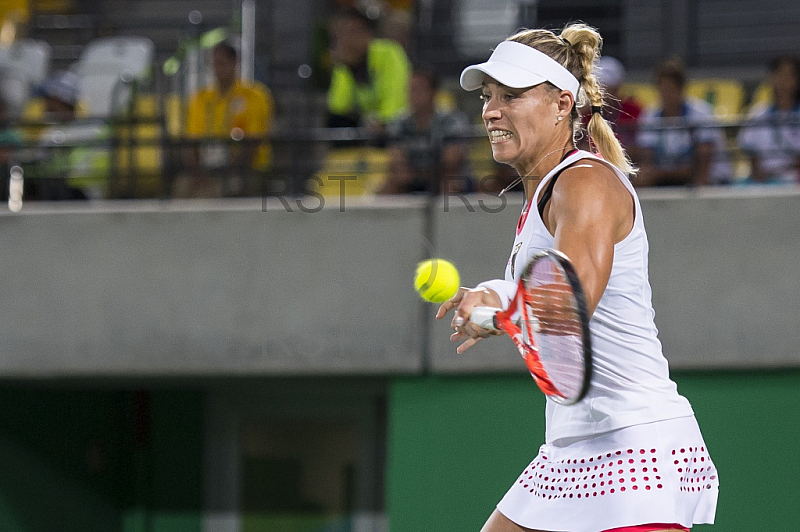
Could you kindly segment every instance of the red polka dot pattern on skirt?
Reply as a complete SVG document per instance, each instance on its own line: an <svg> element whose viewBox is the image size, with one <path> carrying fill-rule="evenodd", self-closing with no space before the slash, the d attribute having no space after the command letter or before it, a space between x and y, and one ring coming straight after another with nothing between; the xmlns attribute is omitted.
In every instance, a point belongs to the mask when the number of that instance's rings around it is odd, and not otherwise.
<svg viewBox="0 0 800 532"><path fill-rule="evenodd" d="M556 462L547 462L547 456L537 456L520 477L518 482L533 496L546 499L580 499L622 494L630 491L656 491L664 488L662 476L663 472L657 450L653 448L622 449L620 450L577 459L569 459Z"/></svg>
<svg viewBox="0 0 800 532"><path fill-rule="evenodd" d="M688 447L672 449L669 455L672 461L671 465L676 471L679 477L679 489L683 492L699 492L706 489L711 489L717 483L716 471L705 447Z"/></svg>

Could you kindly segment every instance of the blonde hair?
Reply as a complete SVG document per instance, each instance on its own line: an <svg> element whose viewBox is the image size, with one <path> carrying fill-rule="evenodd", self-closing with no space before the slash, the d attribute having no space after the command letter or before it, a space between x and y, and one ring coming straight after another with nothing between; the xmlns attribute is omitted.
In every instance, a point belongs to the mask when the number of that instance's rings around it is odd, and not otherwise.
<svg viewBox="0 0 800 532"><path fill-rule="evenodd" d="M602 46L602 38L596 29L582 23L573 23L564 27L559 36L549 30L542 29L522 30L506 40L521 43L532 47L547 55L559 63L575 76L581 87L571 114L574 127L579 127L580 122L577 108L587 103L593 108L603 108L604 93L593 72L596 61L599 57ZM586 128L602 157L631 177L637 170L632 164L628 156L616 137L611 127L600 112L593 112Z"/></svg>

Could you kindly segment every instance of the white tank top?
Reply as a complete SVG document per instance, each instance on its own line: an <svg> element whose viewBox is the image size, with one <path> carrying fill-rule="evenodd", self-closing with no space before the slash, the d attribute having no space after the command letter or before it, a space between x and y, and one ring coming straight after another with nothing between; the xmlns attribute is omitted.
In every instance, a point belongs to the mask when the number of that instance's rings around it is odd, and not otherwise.
<svg viewBox="0 0 800 532"><path fill-rule="evenodd" d="M583 437L638 424L693 415L689 402L678 394L676 384L670 380L667 360L663 356L655 325L648 274L648 243L638 197L628 179L618 168L586 151L577 151L566 158L541 180L533 198L539 198L542 190L556 173L582 159L597 159L612 168L633 197L635 205L635 217L633 229L623 240L615 245L612 269L607 286L590 321L594 368L592 385L585 399L577 404L566 407L548 399L546 409L546 441L551 442L562 438ZM547 229L533 200L527 213L523 213L505 273L505 282L490 281L481 285L497 290L506 305L516 289L516 282L528 259L536 252L554 247L554 238Z"/></svg>

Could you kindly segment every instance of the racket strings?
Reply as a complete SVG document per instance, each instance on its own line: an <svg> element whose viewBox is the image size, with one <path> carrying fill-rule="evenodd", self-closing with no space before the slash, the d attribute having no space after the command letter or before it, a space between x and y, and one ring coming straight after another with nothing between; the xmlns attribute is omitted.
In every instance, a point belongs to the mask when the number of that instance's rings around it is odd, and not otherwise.
<svg viewBox="0 0 800 532"><path fill-rule="evenodd" d="M583 387L585 368L583 337L583 323L581 318L580 309L566 274L558 264L549 260L540 260L534 266L525 281L524 303L521 307L522 329L527 338L523 341L537 346L539 362L548 379L558 391L558 395L567 398L574 398L580 394Z"/></svg>

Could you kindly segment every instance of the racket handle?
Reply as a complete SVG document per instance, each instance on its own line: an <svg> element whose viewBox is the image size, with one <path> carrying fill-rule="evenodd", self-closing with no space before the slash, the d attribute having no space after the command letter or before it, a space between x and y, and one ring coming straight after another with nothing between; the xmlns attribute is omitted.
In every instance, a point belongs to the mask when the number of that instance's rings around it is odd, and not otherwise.
<svg viewBox="0 0 800 532"><path fill-rule="evenodd" d="M477 306L472 309L469 320L473 323L483 328L491 330L498 330L496 318L497 313L503 309L483 306Z"/></svg>

